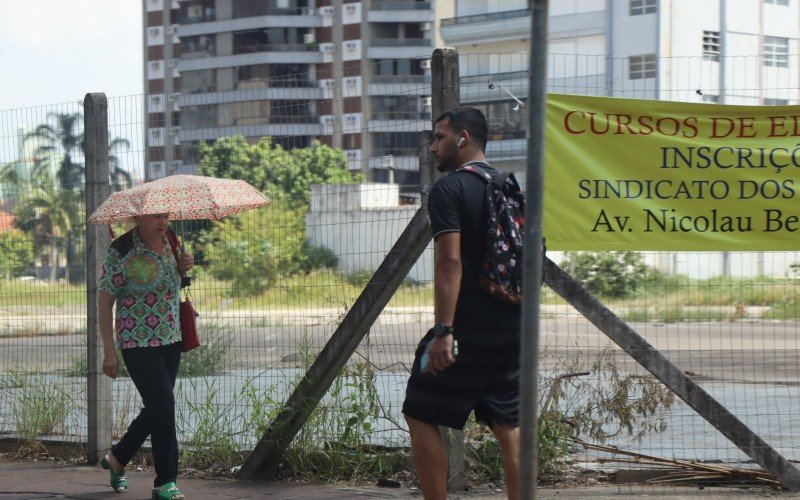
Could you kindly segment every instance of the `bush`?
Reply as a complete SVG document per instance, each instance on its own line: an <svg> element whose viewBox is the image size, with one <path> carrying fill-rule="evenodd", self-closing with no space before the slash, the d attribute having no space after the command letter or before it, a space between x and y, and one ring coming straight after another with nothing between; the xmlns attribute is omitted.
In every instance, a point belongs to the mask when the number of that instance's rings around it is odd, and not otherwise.
<svg viewBox="0 0 800 500"><path fill-rule="evenodd" d="M617 298L629 296L645 282L647 268L639 253L629 251L621 252L569 252L561 266L569 271L576 280L580 281L589 292L608 298Z"/></svg>
<svg viewBox="0 0 800 500"><path fill-rule="evenodd" d="M34 247L32 237L28 234L16 229L13 229L0 233L0 275L4 274L6 279L20 275L33 264L34 258Z"/></svg>

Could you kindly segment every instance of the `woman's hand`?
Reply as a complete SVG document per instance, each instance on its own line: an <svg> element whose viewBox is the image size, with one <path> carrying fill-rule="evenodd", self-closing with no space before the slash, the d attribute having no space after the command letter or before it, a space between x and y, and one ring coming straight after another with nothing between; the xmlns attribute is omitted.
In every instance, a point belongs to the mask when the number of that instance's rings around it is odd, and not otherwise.
<svg viewBox="0 0 800 500"><path fill-rule="evenodd" d="M184 274L194 267L194 261L192 255L187 253L180 255L178 264L178 268L181 274Z"/></svg>
<svg viewBox="0 0 800 500"><path fill-rule="evenodd" d="M113 379L117 378L119 367L119 360L116 351L113 351L113 353L105 353L102 366L104 374Z"/></svg>

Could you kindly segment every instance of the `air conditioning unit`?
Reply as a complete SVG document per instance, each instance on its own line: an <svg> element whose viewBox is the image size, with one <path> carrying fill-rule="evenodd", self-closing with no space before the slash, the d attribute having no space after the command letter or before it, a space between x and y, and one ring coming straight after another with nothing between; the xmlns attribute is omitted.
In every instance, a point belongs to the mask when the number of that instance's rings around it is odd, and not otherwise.
<svg viewBox="0 0 800 500"><path fill-rule="evenodd" d="M156 128L158 129L151 129L150 132L151 134L154 139L158 139L161 138L162 133L162 129L160 128Z"/></svg>
<svg viewBox="0 0 800 500"><path fill-rule="evenodd" d="M350 77L346 78L346 84L349 86L353 87L357 86L357 78L355 77Z"/></svg>
<svg viewBox="0 0 800 500"><path fill-rule="evenodd" d="M160 69L161 65L161 61L151 61L150 63L149 61L150 67L150 69L153 71L157 71Z"/></svg>
<svg viewBox="0 0 800 500"><path fill-rule="evenodd" d="M356 115L349 114L345 116L345 120L348 122L352 122L353 123L357 122L358 118Z"/></svg>
<svg viewBox="0 0 800 500"><path fill-rule="evenodd" d="M360 151L358 150L347 150L345 151L346 159L349 161L358 161L359 159L359 155Z"/></svg>
<svg viewBox="0 0 800 500"><path fill-rule="evenodd" d="M431 67L431 63L429 59L425 59L420 61L420 65L421 69L430 69Z"/></svg>
<svg viewBox="0 0 800 500"><path fill-rule="evenodd" d="M171 162L171 166L173 170L180 170L180 169L183 165L183 161L181 160L174 160Z"/></svg>
<svg viewBox="0 0 800 500"><path fill-rule="evenodd" d="M149 97L151 106L156 107L160 105L162 96L160 95L152 95L150 96Z"/></svg>
<svg viewBox="0 0 800 500"><path fill-rule="evenodd" d="M148 27L148 32L149 36L154 38L159 36L160 32L160 28L158 27L150 27L149 29Z"/></svg>
<svg viewBox="0 0 800 500"><path fill-rule="evenodd" d="M345 7L345 11L348 13L353 14L355 13L357 9L357 5L353 3L349 4L346 4Z"/></svg>
<svg viewBox="0 0 800 500"><path fill-rule="evenodd" d="M430 97L423 97L421 100L423 106L426 107L431 107L432 105L432 98Z"/></svg>
<svg viewBox="0 0 800 500"><path fill-rule="evenodd" d="M301 10L301 14L304 15L315 15L315 11L313 7L303 7Z"/></svg>
<svg viewBox="0 0 800 500"><path fill-rule="evenodd" d="M321 117L322 122L325 124L333 124L335 121L335 117L332 115L325 115Z"/></svg>
<svg viewBox="0 0 800 500"><path fill-rule="evenodd" d="M174 68L177 64L177 59L171 59L167 61L167 66L171 68Z"/></svg>
<svg viewBox="0 0 800 500"><path fill-rule="evenodd" d="M335 45L332 43L323 43L318 45L321 52L326 53L331 53L335 52Z"/></svg>
<svg viewBox="0 0 800 500"><path fill-rule="evenodd" d="M320 7L319 10L320 15L325 16L333 16L334 14L334 7L332 6L326 6L324 7Z"/></svg>
<svg viewBox="0 0 800 500"><path fill-rule="evenodd" d="M176 31L175 26L170 26L166 28L166 33L169 35L173 35L175 32Z"/></svg>
<svg viewBox="0 0 800 500"><path fill-rule="evenodd" d="M187 13L188 17L192 18L193 17L201 17L203 14L203 7L200 5L195 5L193 6L188 6L187 9Z"/></svg>
<svg viewBox="0 0 800 500"><path fill-rule="evenodd" d="M323 79L319 81L319 84L321 88L334 88L335 86L335 80L331 79Z"/></svg>
<svg viewBox="0 0 800 500"><path fill-rule="evenodd" d="M315 34L313 33L307 33L303 35L303 40L304 44L311 44L315 43Z"/></svg>
<svg viewBox="0 0 800 500"><path fill-rule="evenodd" d="M181 130L179 126L175 126L170 128L170 134L173 136L179 136Z"/></svg>
<svg viewBox="0 0 800 500"><path fill-rule="evenodd" d="M421 24L421 30L424 31L430 31L432 28L433 27L431 22L425 22Z"/></svg>
<svg viewBox="0 0 800 500"><path fill-rule="evenodd" d="M357 50L358 44L355 42L351 42L346 42L345 45L345 49L349 51L353 51Z"/></svg>

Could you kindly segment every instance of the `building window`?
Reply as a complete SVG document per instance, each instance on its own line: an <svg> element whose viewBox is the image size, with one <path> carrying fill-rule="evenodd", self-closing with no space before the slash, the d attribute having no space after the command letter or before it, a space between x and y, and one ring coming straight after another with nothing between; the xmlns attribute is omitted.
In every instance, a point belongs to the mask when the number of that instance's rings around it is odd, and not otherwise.
<svg viewBox="0 0 800 500"><path fill-rule="evenodd" d="M764 39L764 66L781 67L788 68L788 39L780 37L772 37L766 36Z"/></svg>
<svg viewBox="0 0 800 500"><path fill-rule="evenodd" d="M764 105L771 106L781 106L788 105L789 103L787 99L765 98L764 101Z"/></svg>
<svg viewBox="0 0 800 500"><path fill-rule="evenodd" d="M639 79L652 78L656 78L656 59L655 54L647 54L645 55L629 56L629 79L634 80Z"/></svg>
<svg viewBox="0 0 800 500"><path fill-rule="evenodd" d="M719 95L711 94L703 94L702 97L702 101L706 103L715 103L715 104L720 102L720 98Z"/></svg>
<svg viewBox="0 0 800 500"><path fill-rule="evenodd" d="M719 61L720 53L720 33L717 31L703 31L703 59L709 61Z"/></svg>
<svg viewBox="0 0 800 500"><path fill-rule="evenodd" d="M657 11L657 0L630 0L629 7L629 12L630 16L640 15L654 13Z"/></svg>
<svg viewBox="0 0 800 500"><path fill-rule="evenodd" d="M788 6L789 4L789 0L765 0L765 4L770 4L784 6Z"/></svg>

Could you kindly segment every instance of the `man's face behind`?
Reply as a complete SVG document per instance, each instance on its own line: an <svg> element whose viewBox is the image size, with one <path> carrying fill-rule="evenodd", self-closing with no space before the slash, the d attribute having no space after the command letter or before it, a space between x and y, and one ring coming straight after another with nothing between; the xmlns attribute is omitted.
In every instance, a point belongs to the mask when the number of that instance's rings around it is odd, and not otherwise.
<svg viewBox="0 0 800 500"><path fill-rule="evenodd" d="M457 159L458 150L457 143L459 135L452 131L449 124L449 120L445 119L438 122L435 127L434 134L434 141L429 150L430 154L434 157L434 162L436 169L440 172L446 172L454 170L459 166Z"/></svg>

